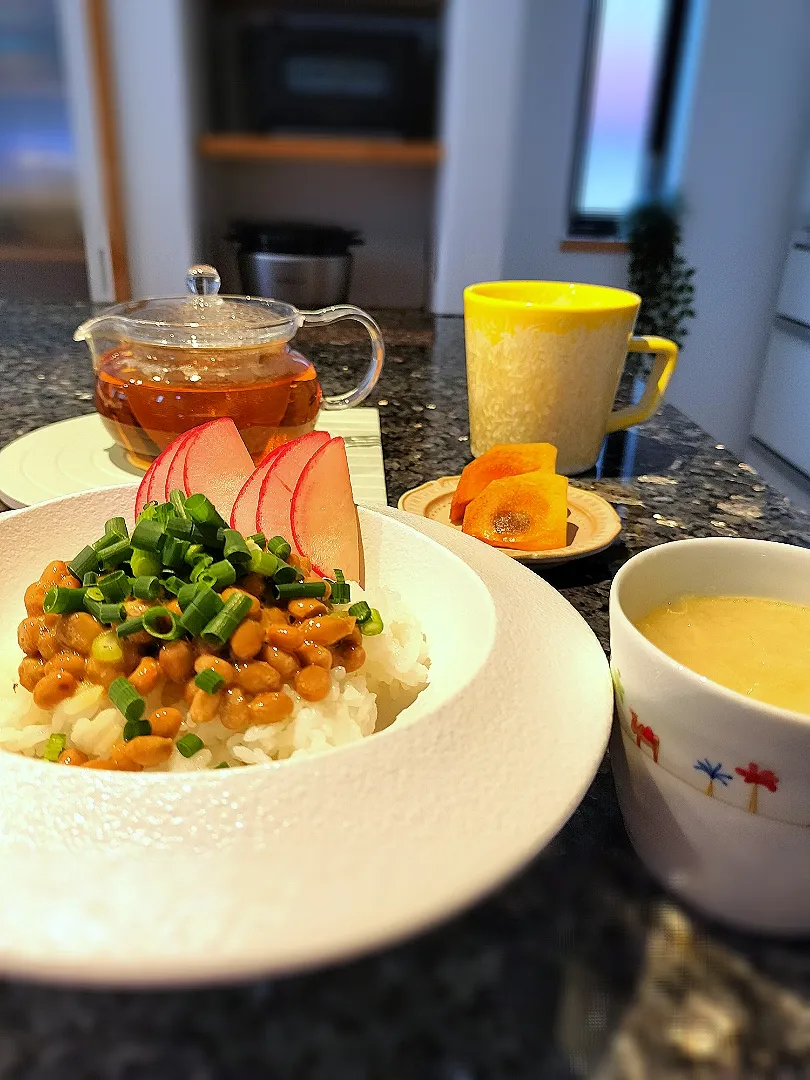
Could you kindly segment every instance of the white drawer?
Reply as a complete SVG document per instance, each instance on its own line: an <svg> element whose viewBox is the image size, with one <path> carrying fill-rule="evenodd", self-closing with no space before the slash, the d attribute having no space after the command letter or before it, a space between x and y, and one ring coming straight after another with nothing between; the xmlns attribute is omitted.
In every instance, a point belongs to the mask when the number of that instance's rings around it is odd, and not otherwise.
<svg viewBox="0 0 810 1080"><path fill-rule="evenodd" d="M772 334L756 404L752 427L752 435L794 466L810 476L810 331L784 323L777 323Z"/></svg>
<svg viewBox="0 0 810 1080"><path fill-rule="evenodd" d="M777 305L777 313L791 319L810 325L810 251L803 248L792 247L788 255Z"/></svg>

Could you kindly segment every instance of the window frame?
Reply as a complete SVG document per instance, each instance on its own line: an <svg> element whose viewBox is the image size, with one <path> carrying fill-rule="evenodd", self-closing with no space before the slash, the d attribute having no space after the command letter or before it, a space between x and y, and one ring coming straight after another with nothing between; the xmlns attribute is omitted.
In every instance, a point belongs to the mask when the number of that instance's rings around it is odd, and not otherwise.
<svg viewBox="0 0 810 1080"><path fill-rule="evenodd" d="M673 133L676 123L684 68L685 50L692 0L669 0L656 74L650 121L644 140L644 159L646 176L639 199L654 199L664 195L665 180ZM624 219L620 214L596 214L583 212L579 202L584 176L586 141L592 105L596 66L597 37L603 0L590 0L571 174L568 211L568 237L609 240L622 238Z"/></svg>

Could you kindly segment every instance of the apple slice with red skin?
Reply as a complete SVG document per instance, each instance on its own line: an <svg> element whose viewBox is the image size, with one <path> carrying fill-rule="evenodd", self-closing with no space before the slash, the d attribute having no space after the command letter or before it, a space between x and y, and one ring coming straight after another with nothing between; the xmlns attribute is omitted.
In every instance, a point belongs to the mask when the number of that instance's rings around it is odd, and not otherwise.
<svg viewBox="0 0 810 1080"><path fill-rule="evenodd" d="M247 479L254 470L254 463L232 419L226 416L194 428L192 434L177 455L183 457L183 489L187 495L199 493L206 495L224 519L229 520L235 499Z"/></svg>
<svg viewBox="0 0 810 1080"><path fill-rule="evenodd" d="M179 490L184 491L184 474L185 452L190 442L198 430L198 426L183 433L176 441L179 445L169 467L165 482L164 501L167 501L172 490Z"/></svg>
<svg viewBox="0 0 810 1080"><path fill-rule="evenodd" d="M169 493L164 493L170 467L187 433L184 433L177 437L155 458L145 474L139 486L136 498L135 511L136 519L147 503L153 500L160 502L166 501Z"/></svg>
<svg viewBox="0 0 810 1080"><path fill-rule="evenodd" d="M251 532L263 532L268 539L277 535L282 536L294 547L291 520L291 503L300 475L314 454L331 440L326 432L311 432L283 445L265 470L261 479ZM252 483L252 476L243 490ZM264 467L260 466L258 472Z"/></svg>
<svg viewBox="0 0 810 1080"><path fill-rule="evenodd" d="M270 452L261 462L245 483L236 498L230 520L230 526L246 536L252 534L257 531L257 521L258 505L262 487L266 476L279 456L289 444L284 444Z"/></svg>
<svg viewBox="0 0 810 1080"><path fill-rule="evenodd" d="M347 579L363 583L364 572L362 546L357 510L354 502L344 440L339 437L332 439L315 453L302 471L293 495L291 513L293 537L300 553L311 560L315 571L322 577L333 577L335 569L341 569Z"/></svg>

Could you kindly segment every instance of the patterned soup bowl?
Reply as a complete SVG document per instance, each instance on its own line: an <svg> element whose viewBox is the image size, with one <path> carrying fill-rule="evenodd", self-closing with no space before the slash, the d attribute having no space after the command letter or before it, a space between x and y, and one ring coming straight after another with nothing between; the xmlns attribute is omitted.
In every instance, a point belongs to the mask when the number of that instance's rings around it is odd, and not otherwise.
<svg viewBox="0 0 810 1080"><path fill-rule="evenodd" d="M617 700L611 755L618 796L630 840L650 871L667 887L705 913L739 927L777 933L810 932L810 716L765 704L723 687L685 668L648 641L633 625L654 608L684 594L758 596L810 605L810 550L764 541L712 537L668 543L635 555L616 575L610 594L611 664ZM808 680L810 676L810 645L808 641Z"/></svg>

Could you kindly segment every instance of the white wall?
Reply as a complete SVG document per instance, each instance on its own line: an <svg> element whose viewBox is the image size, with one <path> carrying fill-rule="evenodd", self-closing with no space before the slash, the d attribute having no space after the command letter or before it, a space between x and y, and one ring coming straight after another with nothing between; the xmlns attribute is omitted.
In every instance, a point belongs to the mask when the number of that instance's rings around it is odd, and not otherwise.
<svg viewBox="0 0 810 1080"><path fill-rule="evenodd" d="M520 74L517 129L519 134L514 147L503 277L580 281L619 286L626 286L627 260L624 255L560 251L560 242L567 237L570 194L579 106L584 66L589 0L568 0L564 3L530 3L517 66Z"/></svg>
<svg viewBox="0 0 810 1080"><path fill-rule="evenodd" d="M93 69L84 0L59 0L57 7L60 25L63 57L71 126L74 142L78 192L85 249L88 288L92 301L109 303L115 298L103 178L99 165L101 159L98 135L98 114L96 88L91 73ZM39 272L39 264L33 264L33 270Z"/></svg>
<svg viewBox="0 0 810 1080"><path fill-rule="evenodd" d="M432 308L439 314L461 313L463 288L471 282L501 278L503 273L518 117L520 84L519 60L531 0L450 0L447 8L441 125L444 159L438 184L436 245Z"/></svg>
<svg viewBox="0 0 810 1080"><path fill-rule="evenodd" d="M696 268L696 315L669 392L669 399L718 439L741 454L745 448L790 231L795 223L795 208L810 121L810 6L806 0L780 0L770 4L723 0L710 0L706 7L692 113L685 147L682 189L687 209L684 225L684 253Z"/></svg>
<svg viewBox="0 0 810 1080"><path fill-rule="evenodd" d="M189 51L189 8L185 0L108 0L109 24L119 126L118 133L124 195L129 268L133 297L184 293L186 270L198 257L196 160L194 149L195 122L193 96L195 81Z"/></svg>
<svg viewBox="0 0 810 1080"><path fill-rule="evenodd" d="M625 255L560 252L560 243L567 235L569 190L587 30L588 0L568 0L564 3L529 0L452 0L448 16L448 42L444 94L444 133L445 161L440 182L437 221L437 261L432 308L439 313L460 314L463 288L471 282L502 278L540 278L622 285L627 281Z"/></svg>

